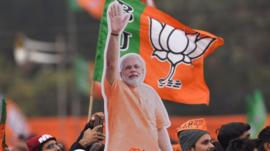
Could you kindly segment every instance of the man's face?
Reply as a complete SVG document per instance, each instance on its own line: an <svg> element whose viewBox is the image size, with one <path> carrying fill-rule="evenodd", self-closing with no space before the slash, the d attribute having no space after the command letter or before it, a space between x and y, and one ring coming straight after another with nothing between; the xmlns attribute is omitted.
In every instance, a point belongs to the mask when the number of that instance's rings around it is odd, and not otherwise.
<svg viewBox="0 0 270 151"><path fill-rule="evenodd" d="M211 138L209 134L204 134L203 136L199 138L195 145L196 146L192 148L191 151L212 151L214 148L214 146L211 142Z"/></svg>
<svg viewBox="0 0 270 151"><path fill-rule="evenodd" d="M123 67L121 73L121 78L122 78L124 82L126 82L129 86L136 87L141 83L143 82L144 75L144 71L143 66L140 61L136 58L135 57L131 57L123 61Z"/></svg>
<svg viewBox="0 0 270 151"><path fill-rule="evenodd" d="M60 151L60 147L59 146L55 140L49 140L48 142L44 143L42 147L42 151Z"/></svg>

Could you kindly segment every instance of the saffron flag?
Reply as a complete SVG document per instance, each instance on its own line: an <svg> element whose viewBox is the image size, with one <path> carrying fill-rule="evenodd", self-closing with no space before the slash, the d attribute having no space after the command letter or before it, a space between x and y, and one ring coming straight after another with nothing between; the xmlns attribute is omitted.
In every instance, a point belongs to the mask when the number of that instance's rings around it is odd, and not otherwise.
<svg viewBox="0 0 270 151"><path fill-rule="evenodd" d="M102 17L104 5L105 4L105 0L77 0L78 5L82 8L88 12L94 17L97 19L100 19ZM153 0L142 0L140 1L148 4L151 6L154 6L154 4Z"/></svg>
<svg viewBox="0 0 270 151"><path fill-rule="evenodd" d="M78 3L80 7L87 11L88 12L94 17L97 19L100 19L102 15L104 6L105 0L77 0Z"/></svg>
<svg viewBox="0 0 270 151"><path fill-rule="evenodd" d="M141 55L146 64L146 74L144 82L150 85L158 92L162 99L169 100L180 103L191 104L209 104L209 90L204 80L204 72L203 68L204 64L204 59L216 49L224 43L223 39L207 32L193 29L183 24L175 19L155 8L147 6L143 3L139 1L129 0L115 0L123 6L124 11L131 14L128 25L122 33L120 43L121 55L129 53L137 53ZM113 2L113 0L106 0L105 7L102 19L101 18L100 29L97 47L95 72L94 76L94 80L101 81L104 66L103 62L105 45L108 33L107 18L107 9L109 4Z"/></svg>
<svg viewBox="0 0 270 151"><path fill-rule="evenodd" d="M256 137L263 127L266 122L267 117L267 113L264 101L263 96L260 90L255 90L254 95L252 95L247 97L247 121L251 126L251 136L252 138L256 138Z"/></svg>
<svg viewBox="0 0 270 151"><path fill-rule="evenodd" d="M25 138L29 137L31 135L31 131L26 118L24 114L16 103L9 99L6 99L7 101L6 109L8 114L6 116L6 126L9 127L13 135L12 134L12 138L9 134L9 140L16 140L18 136L22 136Z"/></svg>
<svg viewBox="0 0 270 151"><path fill-rule="evenodd" d="M1 145L0 147L0 151L4 151L5 149L6 146L7 148L5 141L5 131L6 115L6 103L5 98L0 96L0 102L1 100L0 105L0 141Z"/></svg>

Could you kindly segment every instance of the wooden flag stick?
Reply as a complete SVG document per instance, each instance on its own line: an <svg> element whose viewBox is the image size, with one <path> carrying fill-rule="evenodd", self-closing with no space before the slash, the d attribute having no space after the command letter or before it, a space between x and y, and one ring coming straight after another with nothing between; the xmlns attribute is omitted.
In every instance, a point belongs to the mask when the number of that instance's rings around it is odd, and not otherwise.
<svg viewBox="0 0 270 151"><path fill-rule="evenodd" d="M89 80L90 78L89 83L90 87L90 91L89 95L90 95L89 99L89 103L88 116L88 120L89 122L92 114L93 104L93 86L94 84L93 75L90 74L93 73L91 69L91 65L89 65Z"/></svg>

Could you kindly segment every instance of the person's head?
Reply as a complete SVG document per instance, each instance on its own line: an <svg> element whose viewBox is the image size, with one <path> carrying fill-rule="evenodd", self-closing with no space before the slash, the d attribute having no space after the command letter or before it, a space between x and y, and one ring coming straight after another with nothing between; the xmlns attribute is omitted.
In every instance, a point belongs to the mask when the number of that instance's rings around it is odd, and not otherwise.
<svg viewBox="0 0 270 151"><path fill-rule="evenodd" d="M258 138L260 141L260 149L264 151L270 151L270 126L268 126L263 129L261 131L258 136Z"/></svg>
<svg viewBox="0 0 270 151"><path fill-rule="evenodd" d="M61 148L59 146L57 142L55 137L52 136L47 134L43 134L43 135L36 136L31 138L28 140L27 141L27 146L29 150L30 151L60 151Z"/></svg>
<svg viewBox="0 0 270 151"><path fill-rule="evenodd" d="M214 149L214 145L211 142L211 137L208 132L204 130L195 129L193 130L184 130L179 132L178 134L179 140L179 144L181 145L182 151L211 151Z"/></svg>
<svg viewBox="0 0 270 151"><path fill-rule="evenodd" d="M231 140L226 150L227 151L258 151L257 144L257 140L255 139L245 139L237 138L232 140Z"/></svg>
<svg viewBox="0 0 270 151"><path fill-rule="evenodd" d="M123 81L127 84L132 87L136 87L143 82L145 75L146 70L145 68L145 64L143 60L138 54L131 53L126 55L121 58L120 67L120 74Z"/></svg>
<svg viewBox="0 0 270 151"><path fill-rule="evenodd" d="M226 149L228 146L230 141L234 139L238 138L242 139L249 138L250 134L249 130L251 129L250 125L245 123L239 122L232 122L230 123L229 123L222 125L218 132L217 138L223 148Z"/></svg>
<svg viewBox="0 0 270 151"><path fill-rule="evenodd" d="M212 143L214 146L214 150L212 151L224 151L223 147L221 145L218 141L213 141Z"/></svg>

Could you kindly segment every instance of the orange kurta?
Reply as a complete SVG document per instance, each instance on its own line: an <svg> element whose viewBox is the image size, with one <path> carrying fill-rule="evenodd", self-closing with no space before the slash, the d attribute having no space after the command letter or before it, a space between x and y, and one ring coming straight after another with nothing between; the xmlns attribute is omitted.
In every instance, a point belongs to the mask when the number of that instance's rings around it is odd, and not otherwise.
<svg viewBox="0 0 270 151"><path fill-rule="evenodd" d="M106 149L109 151L128 151L130 148L135 147L141 148L147 151L159 151L158 142L158 129L165 127L165 128L169 127L170 123L168 115L163 103L158 95L149 85L143 84L135 88L131 88L121 80L115 80L111 86L105 79L104 85L105 85L106 102L107 121L108 126L107 143Z"/></svg>

